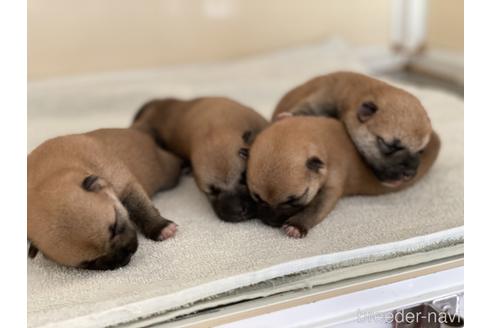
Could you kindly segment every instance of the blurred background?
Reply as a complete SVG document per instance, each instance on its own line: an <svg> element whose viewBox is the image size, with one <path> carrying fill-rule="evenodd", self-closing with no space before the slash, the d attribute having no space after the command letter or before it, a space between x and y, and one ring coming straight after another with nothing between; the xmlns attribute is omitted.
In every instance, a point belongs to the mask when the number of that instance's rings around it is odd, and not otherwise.
<svg viewBox="0 0 492 328"><path fill-rule="evenodd" d="M120 71L129 71L174 65L220 62L319 42L329 39L343 40L370 72L419 84L441 87L458 94L463 95L463 6L464 0L343 0L148 0L144 1L122 0L28 0L28 81L34 81Z"/></svg>
<svg viewBox="0 0 492 328"><path fill-rule="evenodd" d="M349 70L371 75L402 87L416 94L429 110L435 100L430 90L437 89L459 99L463 97L463 65L464 25L463 0L148 0L28 0L28 150L32 149L47 138L69 133L88 131L96 128L128 126L136 110L149 99L167 97L190 98L213 95L226 96L248 105L269 119L277 102L287 91L313 77L339 70Z"/></svg>

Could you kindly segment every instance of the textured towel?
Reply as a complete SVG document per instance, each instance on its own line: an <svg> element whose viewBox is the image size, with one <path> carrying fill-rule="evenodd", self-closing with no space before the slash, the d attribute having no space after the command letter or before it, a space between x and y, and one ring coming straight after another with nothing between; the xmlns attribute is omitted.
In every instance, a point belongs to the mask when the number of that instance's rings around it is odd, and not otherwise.
<svg viewBox="0 0 492 328"><path fill-rule="evenodd" d="M414 187L403 192L377 197L354 197L341 200L328 218L312 230L304 240L288 239L280 230L267 227L256 221L233 224L221 222L215 216L204 195L199 192L191 178L185 177L175 190L158 194L154 200L161 213L179 224L178 235L171 240L158 243L140 238L140 247L128 266L114 271L96 272L65 268L52 263L40 256L28 262L28 326L39 326L85 316L79 326L88 325L87 314L101 319L98 313L155 297L172 295L172 302L162 305L161 311L197 300L180 298L187 289L228 278L228 289L241 287L248 282L244 275L251 278L250 282L258 281L272 268L294 261L293 271L306 268L313 256L320 256L388 243L388 254L392 254L399 241L458 227L463 224L463 101L457 97L435 90L403 86L421 99L442 139L442 151L430 174ZM236 62L169 68L151 71L113 74L31 83L28 87L28 149L32 149L45 139L57 135L90 130L101 127L126 127L138 106L151 97L175 96L187 98L209 94L230 96L253 107L268 118L278 100L287 90L313 76L340 69L364 70L348 45L338 41ZM219 283L206 290L206 296L212 296L222 291ZM118 323L119 317L105 316L106 323ZM126 319L150 314L145 312L130 313ZM270 271L269 278L282 272ZM445 232L437 235L447 240ZM244 278L234 281L239 274ZM75 328L77 320L69 325Z"/></svg>

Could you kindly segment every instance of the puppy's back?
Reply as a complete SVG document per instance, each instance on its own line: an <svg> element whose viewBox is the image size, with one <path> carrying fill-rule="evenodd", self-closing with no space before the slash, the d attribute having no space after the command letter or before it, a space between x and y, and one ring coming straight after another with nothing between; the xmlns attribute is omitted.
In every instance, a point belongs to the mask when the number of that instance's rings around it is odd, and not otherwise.
<svg viewBox="0 0 492 328"><path fill-rule="evenodd" d="M185 158L189 158L191 154L192 144L200 143L211 134L220 133L224 131L232 131L240 136L247 131L257 132L267 125L267 121L262 116L252 109L231 99L223 97L203 97L190 100L167 99L151 101L142 106L136 115L132 127L148 134L153 137L162 148L168 149Z"/></svg>

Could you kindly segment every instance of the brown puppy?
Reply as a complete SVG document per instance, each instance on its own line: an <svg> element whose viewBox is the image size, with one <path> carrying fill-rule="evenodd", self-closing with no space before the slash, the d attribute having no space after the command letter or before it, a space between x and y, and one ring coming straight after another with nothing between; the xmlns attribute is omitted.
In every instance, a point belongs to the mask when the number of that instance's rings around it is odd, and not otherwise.
<svg viewBox="0 0 492 328"><path fill-rule="evenodd" d="M313 227L324 219L334 207L339 197L359 194L364 195L378 195L403 189L418 181L429 169L436 159L440 146L439 138L435 133L431 134L430 141L421 154L422 163L414 179L404 182L397 189L382 185L363 161L341 123L331 118L305 117L297 116L283 119L271 125L258 135L251 148L248 163L248 185L253 197L259 204L258 215L264 223L274 226L281 226L289 236L298 238L303 236Z"/></svg>
<svg viewBox="0 0 492 328"><path fill-rule="evenodd" d="M152 204L149 196L161 189L170 188L177 184L179 178L181 161L175 156L159 149L153 140L147 135L139 131L130 129L102 129L87 133L59 137L46 141L29 154L27 159L28 175L28 210L27 231L31 246L29 252L30 257L34 257L39 249L47 257L60 264L91 269L112 269L126 265L137 248L138 244L135 230L130 220L137 225L145 236L154 240L162 240L173 236L177 228L173 222L163 218Z"/></svg>
<svg viewBox="0 0 492 328"><path fill-rule="evenodd" d="M419 100L408 92L364 75L348 72L338 72L315 78L293 89L282 98L276 108L273 117L285 112L290 112L296 115L311 115L332 117L341 120L359 152L381 182L388 186L396 187L404 181L409 180L415 176L420 162L419 153L429 142L432 130L431 124L425 110Z"/></svg>
<svg viewBox="0 0 492 328"><path fill-rule="evenodd" d="M267 125L267 121L260 115L252 109L229 99L217 97L209 97L187 101L172 99L154 100L144 105L136 115L133 126L152 135L163 147L190 161L196 183L201 191L205 193L218 217L224 221L235 222L253 218L256 213L256 205L250 196L246 184L246 161L248 156L249 146L255 135Z"/></svg>

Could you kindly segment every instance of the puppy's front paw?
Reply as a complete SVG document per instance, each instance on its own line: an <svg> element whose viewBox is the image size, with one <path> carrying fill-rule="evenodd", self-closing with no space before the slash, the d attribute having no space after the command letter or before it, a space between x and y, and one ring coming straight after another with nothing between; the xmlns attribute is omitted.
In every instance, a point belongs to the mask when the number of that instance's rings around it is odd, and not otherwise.
<svg viewBox="0 0 492 328"><path fill-rule="evenodd" d="M152 228L150 233L146 236L149 238L155 241L162 241L168 239L172 237L176 234L177 229L177 225L173 222L169 220L162 218L162 220L156 225Z"/></svg>
<svg viewBox="0 0 492 328"><path fill-rule="evenodd" d="M168 239L172 237L176 234L177 230L177 225L173 222L172 222L162 229L158 237L159 242L160 241Z"/></svg>
<svg viewBox="0 0 492 328"><path fill-rule="evenodd" d="M284 224L282 228L286 234L290 237L298 239L301 238L305 237L307 233L307 230L304 228L303 227L291 224Z"/></svg>

